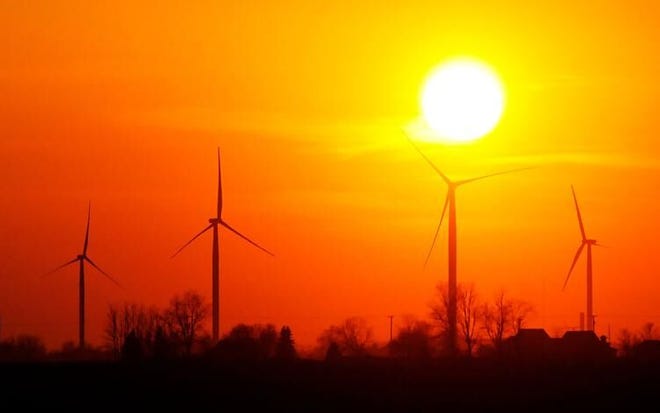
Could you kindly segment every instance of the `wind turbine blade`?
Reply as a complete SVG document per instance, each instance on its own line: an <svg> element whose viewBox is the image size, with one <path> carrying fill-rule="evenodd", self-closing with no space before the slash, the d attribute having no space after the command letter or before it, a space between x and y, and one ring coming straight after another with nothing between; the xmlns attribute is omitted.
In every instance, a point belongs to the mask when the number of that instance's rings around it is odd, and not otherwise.
<svg viewBox="0 0 660 413"><path fill-rule="evenodd" d="M86 232L83 250L83 255L85 255L88 247L89 235L90 222L91 212L91 200L88 205L88 216Z"/></svg>
<svg viewBox="0 0 660 413"><path fill-rule="evenodd" d="M272 256L274 256L274 254L269 251L250 239L246 236L242 234L238 231L225 222L221 220L221 224L228 229L254 246Z"/></svg>
<svg viewBox="0 0 660 413"><path fill-rule="evenodd" d="M84 259L88 262L95 268L109 279L118 286L118 287L123 288L116 280L107 273L104 271L89 258L90 257L85 256Z"/></svg>
<svg viewBox="0 0 660 413"><path fill-rule="evenodd" d="M427 255L424 265L424 267L426 267L437 239L440 230L449 201L449 194L448 194L445 200L441 216L441 218L436 229L431 246Z"/></svg>
<svg viewBox="0 0 660 413"><path fill-rule="evenodd" d="M564 290L566 286L572 272L577 262L583 249L586 244L583 242L578 249L575 255L570 268L564 284L562 288L562 290Z"/></svg>
<svg viewBox="0 0 660 413"><path fill-rule="evenodd" d="M583 241L584 240L586 240L586 235L578 203L574 189L572 185L571 186L572 194L573 196L575 205L581 233Z"/></svg>
<svg viewBox="0 0 660 413"><path fill-rule="evenodd" d="M53 273L65 267L78 261L79 259L80 258L75 258L59 266L43 275L44 277Z"/></svg>
<svg viewBox="0 0 660 413"><path fill-rule="evenodd" d="M222 209L223 205L222 188L221 167L220 158L220 152L219 147L217 151L218 161L218 184L217 207L217 214L216 218L220 219L221 217Z"/></svg>
<svg viewBox="0 0 660 413"><path fill-rule="evenodd" d="M523 167L525 168L520 168L499 172L490 174L473 178L463 180L459 181L456 182L456 186L458 186L480 180L500 175L508 174L511 173L526 170L533 169L533 167Z"/></svg>
<svg viewBox="0 0 660 413"><path fill-rule="evenodd" d="M452 185L452 181L427 157L414 143L406 133L406 132L402 130L402 134L403 133L407 140L411 145L425 160L448 185Z"/></svg>
<svg viewBox="0 0 660 413"><path fill-rule="evenodd" d="M210 224L197 234L190 240L176 251L171 257L172 258L179 254L183 249L189 245L196 239L204 233L213 227L213 224Z"/></svg>

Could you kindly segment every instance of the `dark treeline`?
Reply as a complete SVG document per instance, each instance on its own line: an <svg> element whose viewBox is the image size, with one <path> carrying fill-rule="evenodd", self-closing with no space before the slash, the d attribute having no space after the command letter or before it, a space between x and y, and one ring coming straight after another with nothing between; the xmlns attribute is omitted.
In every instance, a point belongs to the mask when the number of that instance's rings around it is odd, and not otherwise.
<svg viewBox="0 0 660 413"><path fill-rule="evenodd" d="M509 296L501 291L488 300L479 296L474 285L464 284L458 286L458 310L459 354L448 354L446 339L448 299L446 284L439 284L427 318L399 317L391 341L379 343L374 340L373 327L360 317L350 317L321 331L314 349L297 350L292 329L288 325L277 326L270 324L238 324L215 344L204 328L209 314L209 306L202 295L194 291L174 295L167 306L163 309L129 302L109 306L106 315L103 346L79 348L72 342L64 343L59 350L48 352L41 338L31 335L21 335L0 341L0 361L75 360L95 360L124 361L191 359L205 357L226 361L260 361L272 359L291 360L299 358L322 360L333 360L372 357L413 361L460 357L473 358L502 358L511 355L512 343L524 333L528 317L535 311L529 303ZM656 357L660 344L655 326L650 321L636 332L626 329L619 331L615 352L620 358L643 357ZM601 344L609 345L608 338L600 336Z"/></svg>
<svg viewBox="0 0 660 413"><path fill-rule="evenodd" d="M646 404L654 404L660 387L660 346L653 323L647 323L637 332L621 330L617 358L586 358L579 352L572 359L561 358L547 349L563 341L545 336L543 330L524 328L533 307L500 291L490 300L481 300L473 286L461 285L458 294L460 354L451 356L446 353L446 287L440 284L426 319L400 317L390 342L380 343L374 339L373 327L360 317L350 317L321 331L314 349L302 351L297 349L294 333L288 325L256 324L237 324L215 344L204 329L209 307L201 295L193 291L175 295L163 309L134 303L111 304L106 313L104 347L79 349L71 342L49 353L40 338L26 334L0 342L0 395L5 404L27 408L87 409L101 402L104 408L120 409L131 408L198 410L335 412L340 411L442 411L446 412L499 411L636 411ZM531 337L532 348L531 357L516 357L516 352Z"/></svg>

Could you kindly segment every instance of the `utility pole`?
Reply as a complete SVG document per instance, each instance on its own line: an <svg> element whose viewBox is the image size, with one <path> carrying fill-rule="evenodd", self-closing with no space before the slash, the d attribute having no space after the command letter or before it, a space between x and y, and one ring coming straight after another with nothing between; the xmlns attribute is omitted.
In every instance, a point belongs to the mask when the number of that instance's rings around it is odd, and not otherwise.
<svg viewBox="0 0 660 413"><path fill-rule="evenodd" d="M390 335L389 342L391 343L393 339L393 321L394 315L388 315L388 317L390 320Z"/></svg>

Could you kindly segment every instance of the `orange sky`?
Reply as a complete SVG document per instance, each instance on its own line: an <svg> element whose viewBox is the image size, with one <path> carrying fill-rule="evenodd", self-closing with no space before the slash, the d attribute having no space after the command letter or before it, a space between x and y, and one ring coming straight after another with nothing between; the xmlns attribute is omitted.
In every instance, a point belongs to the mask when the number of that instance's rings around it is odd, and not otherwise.
<svg viewBox="0 0 660 413"><path fill-rule="evenodd" d="M388 314L426 316L437 282L446 279L446 228L426 270L423 266L447 187L403 139L398 129L419 115L419 90L426 75L437 63L454 56L471 56L488 62L502 78L508 98L504 116L496 131L468 147L425 144L421 147L451 177L467 177L531 164L540 168L467 185L458 190L458 279L475 283L483 299L501 288L536 305L531 325L544 327L551 333L576 326L585 305L585 263L581 261L565 292L560 290L580 237L569 190L574 183L588 234L610 248L594 249L594 304L599 334L652 321L660 324L660 308L656 296L660 258L655 236L659 231L660 145L658 141L660 6L653 0L603 3L560 1L539 5L524 1L479 1L331 2L285 1L223 2L96 2L76 1L46 2L9 0L0 3L0 308L1 337L26 332L42 335L52 349L77 337L77 273L73 267L43 279L40 275L76 255L82 246L87 201L93 201L89 256L126 286L122 291L92 270L87 277L88 342L100 345L106 304L129 300L164 306L173 294L192 287L210 297L210 236L205 236L174 260L168 256L202 227L213 213L216 181L215 147L222 150L226 220L276 254L273 259L226 232L221 235L221 331L239 322L289 324L300 345L312 344L324 327L350 316L364 316L382 340L388 335Z"/></svg>

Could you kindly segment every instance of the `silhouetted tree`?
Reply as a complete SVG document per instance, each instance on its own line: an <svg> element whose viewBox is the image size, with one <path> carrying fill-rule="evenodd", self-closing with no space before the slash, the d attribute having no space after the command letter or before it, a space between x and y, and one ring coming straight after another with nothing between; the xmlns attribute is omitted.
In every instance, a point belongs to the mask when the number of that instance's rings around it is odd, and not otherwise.
<svg viewBox="0 0 660 413"><path fill-rule="evenodd" d="M296 358L297 354L292 336L291 329L287 326L283 326L280 331L279 340L278 338L275 354L276 358L284 360L291 360Z"/></svg>
<svg viewBox="0 0 660 413"><path fill-rule="evenodd" d="M460 332L466 346L468 358L472 356L474 346L478 343L479 337L479 331L477 327L480 318L479 305L477 294L473 284L461 285L459 284L457 292L458 323Z"/></svg>
<svg viewBox="0 0 660 413"><path fill-rule="evenodd" d="M353 317L345 320L338 326L332 325L322 333L318 340L322 348L328 348L331 342L335 342L339 347L342 354L353 356L365 356L373 346L373 334L371 328L364 319L357 317Z"/></svg>
<svg viewBox="0 0 660 413"><path fill-rule="evenodd" d="M242 323L233 327L227 335L218 342L214 350L214 355L219 358L226 360L240 361L255 360L258 358L259 354L258 344L255 335L255 329L251 326Z"/></svg>
<svg viewBox="0 0 660 413"><path fill-rule="evenodd" d="M646 322L642 327L640 331L639 338L639 339L643 341L646 340L653 340L657 338L656 330L655 326L653 322Z"/></svg>
<svg viewBox="0 0 660 413"><path fill-rule="evenodd" d="M174 336L182 343L185 355L190 356L192 352L192 348L198 335L202 329L204 321L208 313L208 306L201 295L194 291L187 291L182 296L176 295L171 299L170 304L165 313L166 322Z"/></svg>
<svg viewBox="0 0 660 413"><path fill-rule="evenodd" d="M325 360L329 362L333 362L340 359L342 356L341 352L340 347L337 342L333 341L330 341L327 347L327 350L325 356Z"/></svg>
<svg viewBox="0 0 660 413"><path fill-rule="evenodd" d="M155 330L152 348L152 354L155 359L162 360L168 359L172 358L175 354L175 350L173 341L170 335L166 333L164 326L158 325Z"/></svg>
<svg viewBox="0 0 660 413"><path fill-rule="evenodd" d="M512 333L513 335L517 334L520 329L524 327L526 321L528 316L534 312L534 308L531 304L526 301L517 299L513 299L509 301L511 306L511 312L513 325L513 329Z"/></svg>
<svg viewBox="0 0 660 413"><path fill-rule="evenodd" d="M75 342L71 341L67 341L63 343L62 344L60 350L61 353L66 354L70 354L75 352L78 350L78 346Z"/></svg>
<svg viewBox="0 0 660 413"><path fill-rule="evenodd" d="M495 351L500 352L504 338L508 336L517 334L518 330L523 327L525 319L532 310L532 306L523 301L506 297L504 291L500 291L495 296L493 303L484 303L481 308L482 320L483 329L488 337Z"/></svg>
<svg viewBox="0 0 660 413"><path fill-rule="evenodd" d="M109 306L106 316L105 336L106 340L106 345L111 351L116 358L119 354L124 340L130 332L133 332L143 345L145 352L152 352L153 342L155 334L156 328L163 324L162 317L157 309L153 307L147 308L143 305L128 302L119 307L112 305Z"/></svg>
<svg viewBox="0 0 660 413"><path fill-rule="evenodd" d="M46 349L45 345L40 337L34 335L26 334L21 335L17 336L15 344L17 349L20 353L24 354L30 358L38 358L43 357L46 353Z"/></svg>
<svg viewBox="0 0 660 413"><path fill-rule="evenodd" d="M122 346L123 337L120 329L119 312L115 306L109 305L106 315L106 320L105 335L107 344L115 359L119 357Z"/></svg>
<svg viewBox="0 0 660 413"><path fill-rule="evenodd" d="M273 358L276 354L276 348L278 341L278 336L274 325L270 324L263 325L259 324L249 325L241 323L233 327L231 331L218 342L212 353L215 357L227 360L262 360Z"/></svg>
<svg viewBox="0 0 660 413"><path fill-rule="evenodd" d="M197 342L196 347L200 354L205 354L213 350L217 342L213 340L211 335L207 331L203 331L198 337L196 341Z"/></svg>
<svg viewBox="0 0 660 413"><path fill-rule="evenodd" d="M472 355L473 349L477 342L479 337L479 330L476 328L479 323L481 311L479 306L475 287L471 284L466 285L458 283L457 288L457 323L458 331L466 346L468 356ZM440 332L441 343L444 348L451 348L446 341L447 339L449 298L447 282L442 282L436 288L436 299L431 304L431 318L437 322Z"/></svg>
<svg viewBox="0 0 660 413"><path fill-rule="evenodd" d="M448 332L449 324L448 317L449 301L448 284L444 282L438 284L436 287L436 296L434 300L430 305L431 312L430 317L436 322L439 332L438 336L440 339L440 344L443 349L450 348L448 341Z"/></svg>
<svg viewBox="0 0 660 413"><path fill-rule="evenodd" d="M253 326L254 336L256 336L258 355L258 359L265 359L274 357L276 353L276 348L278 341L278 335L274 325L270 324L262 325L258 324Z"/></svg>
<svg viewBox="0 0 660 413"><path fill-rule="evenodd" d="M629 330L624 328L625 329L620 330L618 338L618 343L617 345L620 355L626 357L631 355L633 349L640 341L638 337Z"/></svg>
<svg viewBox="0 0 660 413"><path fill-rule="evenodd" d="M497 352L501 351L503 340L508 327L511 325L512 315L512 311L511 306L507 303L503 290L496 295L493 305L489 303L484 303L482 309L482 319L483 327L493 347Z"/></svg>
<svg viewBox="0 0 660 413"><path fill-rule="evenodd" d="M392 356L403 358L409 360L424 360L430 358L432 353L431 336L432 326L428 322L417 320L411 320L404 326L400 328L396 336L389 345L389 350Z"/></svg>
<svg viewBox="0 0 660 413"><path fill-rule="evenodd" d="M143 345L136 331L134 329L128 333L124 339L121 351L122 360L129 361L136 361L141 360L144 356Z"/></svg>
<svg viewBox="0 0 660 413"><path fill-rule="evenodd" d="M30 334L21 334L14 338L11 338L0 343L0 360L23 361L33 361L43 359L46 354L46 348L41 338Z"/></svg>
<svg viewBox="0 0 660 413"><path fill-rule="evenodd" d="M634 333L625 328L620 330L618 336L616 346L620 355L624 357L631 356L635 347L644 341L649 340L656 340L658 337L655 325L653 322L647 322L643 324L638 333Z"/></svg>

